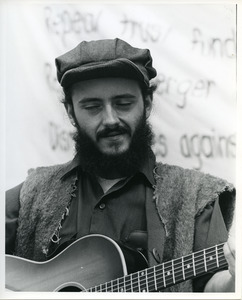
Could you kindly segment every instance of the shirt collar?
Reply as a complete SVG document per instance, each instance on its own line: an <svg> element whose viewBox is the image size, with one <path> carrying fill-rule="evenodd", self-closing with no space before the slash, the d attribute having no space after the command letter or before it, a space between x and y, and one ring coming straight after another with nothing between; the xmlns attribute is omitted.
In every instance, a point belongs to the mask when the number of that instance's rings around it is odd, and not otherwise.
<svg viewBox="0 0 242 300"><path fill-rule="evenodd" d="M66 168L62 177L60 178L64 180L67 176L68 177L75 169L76 171L79 165L79 161L77 156L75 156L72 161L70 161Z"/></svg>
<svg viewBox="0 0 242 300"><path fill-rule="evenodd" d="M155 182L153 170L154 170L156 161L154 153L152 152L141 167L139 171L147 178L151 185L155 185Z"/></svg>
<svg viewBox="0 0 242 300"><path fill-rule="evenodd" d="M152 152L141 167L139 171L141 173L145 176L150 183L151 185L155 185L155 183L153 171L155 167L155 156L153 152ZM79 167L79 161L77 156L76 155L73 159L66 168L66 169L61 179L65 179L67 177Z"/></svg>

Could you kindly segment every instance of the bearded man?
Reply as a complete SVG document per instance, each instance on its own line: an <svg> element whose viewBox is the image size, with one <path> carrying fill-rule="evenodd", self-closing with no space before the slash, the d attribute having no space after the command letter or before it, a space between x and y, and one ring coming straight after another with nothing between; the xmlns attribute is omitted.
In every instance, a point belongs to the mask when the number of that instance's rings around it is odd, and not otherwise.
<svg viewBox="0 0 242 300"><path fill-rule="evenodd" d="M186 278L185 268L190 269L191 264L187 263L183 269L183 279L177 284L175 275L171 271L163 269L164 276L171 276L174 282L170 287L163 278L163 289L157 280L151 290L148 283L144 291L186 292L199 291L229 292L234 291L235 274L234 259L234 240L233 233L228 240L228 231L232 224L235 193L234 187L224 180L192 170L185 169L156 162L152 149L152 133L148 120L152 107L154 87L150 80L156 76L156 71L152 64L152 59L149 49L137 49L119 38L112 40L83 41L73 49L56 59L57 77L65 96L63 102L71 122L76 130L74 136L76 155L72 161L61 165L39 168L30 171L24 183L7 192L6 213L6 253L37 261L45 261L56 256L56 249L63 249L77 239L97 234L110 238L125 248L139 251L145 257L150 267L187 255L195 251L202 251L202 257L207 256L204 249L225 242L222 251L227 263L221 270L218 264L210 271L206 262L203 275L197 278L195 265L193 268L193 279ZM119 291L126 291L124 285ZM134 288L130 291L141 291Z"/></svg>

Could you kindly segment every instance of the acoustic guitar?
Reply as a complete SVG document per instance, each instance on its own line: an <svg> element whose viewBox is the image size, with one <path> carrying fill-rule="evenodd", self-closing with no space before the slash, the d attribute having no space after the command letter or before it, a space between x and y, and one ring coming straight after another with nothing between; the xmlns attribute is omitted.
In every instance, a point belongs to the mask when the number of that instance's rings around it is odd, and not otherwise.
<svg viewBox="0 0 242 300"><path fill-rule="evenodd" d="M181 282L227 266L227 263L223 253L223 244L216 245L212 247L151 267L147 267L145 260L141 254L136 254L135 261L138 255L138 267L143 269L128 274L128 270L127 261L133 261L133 259L127 259L119 245L111 239L105 236L96 234L86 236L75 241L70 245L54 257L47 261L43 262L37 262L15 256L6 255L6 289L14 291L60 291L99 292L156 292Z"/></svg>

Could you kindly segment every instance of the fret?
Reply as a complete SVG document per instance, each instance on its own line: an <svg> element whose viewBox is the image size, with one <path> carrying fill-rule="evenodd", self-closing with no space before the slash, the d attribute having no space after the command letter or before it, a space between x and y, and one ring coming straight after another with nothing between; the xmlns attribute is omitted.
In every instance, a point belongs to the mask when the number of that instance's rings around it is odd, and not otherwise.
<svg viewBox="0 0 242 300"><path fill-rule="evenodd" d="M185 275L184 266L184 258L182 255L182 272L183 280L185 280L186 279Z"/></svg>
<svg viewBox="0 0 242 300"><path fill-rule="evenodd" d="M154 269L150 268L154 278L154 283L153 283L155 290L159 291L160 290L165 287L166 283L164 280L165 280L164 272L164 268L163 264L159 264L161 265L156 265L156 266L152 268Z"/></svg>
<svg viewBox="0 0 242 300"><path fill-rule="evenodd" d="M138 272L134 273L132 275L133 288L132 286L133 289L133 292L140 292L139 281Z"/></svg>
<svg viewBox="0 0 242 300"><path fill-rule="evenodd" d="M118 291L121 292L125 292L125 288L124 277L122 277L118 279Z"/></svg>
<svg viewBox="0 0 242 300"><path fill-rule="evenodd" d="M226 266L227 266L227 260L225 258L223 248L223 243L222 245L218 245L218 250L219 262L220 266L219 266L220 268Z"/></svg>
<svg viewBox="0 0 242 300"><path fill-rule="evenodd" d="M120 278L117 278L117 279L113 281L113 292L120 292Z"/></svg>
<svg viewBox="0 0 242 300"><path fill-rule="evenodd" d="M148 278L148 276L147 269L145 270L146 284L146 291L149 292Z"/></svg>
<svg viewBox="0 0 242 300"><path fill-rule="evenodd" d="M207 272L207 268L206 255L206 251L204 248L203 253L203 258L204 262L205 272Z"/></svg>
<svg viewBox="0 0 242 300"><path fill-rule="evenodd" d="M218 249L216 244L215 249L216 255L216 259L217 267L219 267L218 254Z"/></svg>
<svg viewBox="0 0 242 300"><path fill-rule="evenodd" d="M154 267L154 276L155 288L156 292L158 290L157 285L156 277L155 266Z"/></svg>
<svg viewBox="0 0 242 300"><path fill-rule="evenodd" d="M139 294L141 289L140 286L140 273L138 271L138 282L139 292Z"/></svg>
<svg viewBox="0 0 242 300"><path fill-rule="evenodd" d="M118 279L114 279L116 280L112 280L111 283L111 292L119 292L119 286Z"/></svg>
<svg viewBox="0 0 242 300"><path fill-rule="evenodd" d="M176 259L175 258L172 262L173 274L173 284L175 284L184 280L185 275L184 268L184 264L183 257L180 258Z"/></svg>
<svg viewBox="0 0 242 300"><path fill-rule="evenodd" d="M156 266L153 267L149 269L150 271L150 275L151 273L150 277L151 275L154 279L154 286L155 284L154 289L156 292L158 289L157 285L156 272ZM152 279L150 279L150 282L152 282ZM152 291L152 287L150 290Z"/></svg>
<svg viewBox="0 0 242 300"><path fill-rule="evenodd" d="M195 274L197 274L194 276L206 273L206 270L204 260L204 252L202 249L201 251L195 252L194 255L195 270L196 270Z"/></svg>
<svg viewBox="0 0 242 300"><path fill-rule="evenodd" d="M154 267L151 267L146 269L146 273L147 279L146 277L147 283L147 290L148 292L152 292L155 291L155 280Z"/></svg>
<svg viewBox="0 0 242 300"><path fill-rule="evenodd" d="M194 253L192 253L192 258L193 270L194 276L196 276L196 272L195 265Z"/></svg>
<svg viewBox="0 0 242 300"><path fill-rule="evenodd" d="M130 274L130 287L131 285L130 291L133 292L133 279L132 278L133 274Z"/></svg>
<svg viewBox="0 0 242 300"><path fill-rule="evenodd" d="M112 292L112 281L108 282L107 283L107 292Z"/></svg>
<svg viewBox="0 0 242 300"><path fill-rule="evenodd" d="M126 282L125 281L126 277L123 277L123 284L124 292L126 292Z"/></svg>
<svg viewBox="0 0 242 300"><path fill-rule="evenodd" d="M132 292L132 274L125 276L124 279L125 292Z"/></svg>
<svg viewBox="0 0 242 300"><path fill-rule="evenodd" d="M103 292L107 292L106 285L106 283L104 283L100 285L100 291Z"/></svg>
<svg viewBox="0 0 242 300"><path fill-rule="evenodd" d="M174 260L172 260L172 271L173 281L174 285L176 281L175 280L174 266Z"/></svg>
<svg viewBox="0 0 242 300"><path fill-rule="evenodd" d="M165 267L163 262L162 267L163 277L164 287L166 287L166 283L165 272Z"/></svg>

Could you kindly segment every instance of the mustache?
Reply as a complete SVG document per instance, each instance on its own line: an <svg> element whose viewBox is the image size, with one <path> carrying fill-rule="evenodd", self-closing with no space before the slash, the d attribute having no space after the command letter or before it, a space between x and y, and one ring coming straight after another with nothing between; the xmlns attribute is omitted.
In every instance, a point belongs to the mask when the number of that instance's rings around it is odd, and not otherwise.
<svg viewBox="0 0 242 300"><path fill-rule="evenodd" d="M126 125L122 125L116 124L118 125L111 126L107 126L101 130L97 132L97 139L109 136L113 134L122 134L126 133L130 135L131 135L131 129Z"/></svg>

